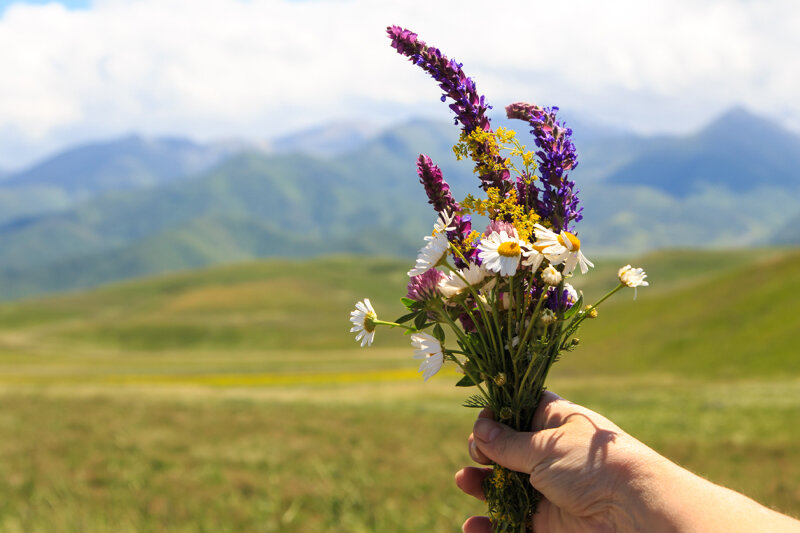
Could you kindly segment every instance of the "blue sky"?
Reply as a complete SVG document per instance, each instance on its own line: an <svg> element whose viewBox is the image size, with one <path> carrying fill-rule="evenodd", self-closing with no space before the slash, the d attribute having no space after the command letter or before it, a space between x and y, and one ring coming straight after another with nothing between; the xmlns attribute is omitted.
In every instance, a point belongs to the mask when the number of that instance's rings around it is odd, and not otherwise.
<svg viewBox="0 0 800 533"><path fill-rule="evenodd" d="M14 4L24 4L39 5L51 3L57 3L62 5L69 9L87 9L90 5L90 0L14 0L0 0L0 15L9 7Z"/></svg>
<svg viewBox="0 0 800 533"><path fill-rule="evenodd" d="M419 116L450 120L435 84L391 49L383 31L388 24L402 24L459 61L497 111L515 100L559 106L565 114L646 133L692 131L732 106L742 106L800 132L800 31L800 11L795 0L604 0L508 0L490 5L484 0L405 0L399 3L370 0L182 0L0 1L0 73L0 169L18 168L40 156L72 144L137 132L146 135L183 135L200 141L232 138L264 140L326 122L354 121L385 125Z"/></svg>

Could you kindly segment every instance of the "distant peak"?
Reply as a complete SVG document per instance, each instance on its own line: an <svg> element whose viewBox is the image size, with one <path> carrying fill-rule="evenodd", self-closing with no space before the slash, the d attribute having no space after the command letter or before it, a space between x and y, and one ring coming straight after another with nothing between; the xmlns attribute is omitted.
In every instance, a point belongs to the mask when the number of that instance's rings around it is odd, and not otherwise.
<svg viewBox="0 0 800 533"><path fill-rule="evenodd" d="M730 132L733 130L745 130L749 131L758 130L769 130L773 131L782 129L780 125L742 106L738 105L727 110L714 119L703 129L703 133L716 132Z"/></svg>

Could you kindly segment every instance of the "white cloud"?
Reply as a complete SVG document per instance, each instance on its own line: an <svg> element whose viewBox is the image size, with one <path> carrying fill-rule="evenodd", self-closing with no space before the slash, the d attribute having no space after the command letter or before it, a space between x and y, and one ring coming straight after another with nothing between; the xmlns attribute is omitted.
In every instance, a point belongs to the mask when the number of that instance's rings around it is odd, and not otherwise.
<svg viewBox="0 0 800 533"><path fill-rule="evenodd" d="M455 56L498 108L512 100L529 100L645 130L691 129L732 104L739 103L795 126L799 118L800 56L800 12L794 1L668 0L639 1L627 0L554 2L511 0L490 4L473 0L446 1L410 0L397 4L372 0L286 1L282 0L96 0L90 10L69 11L57 4L11 6L0 22L0 165L20 164L25 158L76 140L139 131L150 134L179 133L202 139L231 136L264 138L321 121L353 117L386 122L414 114L449 115L432 81L392 51L382 29L393 22L413 29L426 41Z"/></svg>

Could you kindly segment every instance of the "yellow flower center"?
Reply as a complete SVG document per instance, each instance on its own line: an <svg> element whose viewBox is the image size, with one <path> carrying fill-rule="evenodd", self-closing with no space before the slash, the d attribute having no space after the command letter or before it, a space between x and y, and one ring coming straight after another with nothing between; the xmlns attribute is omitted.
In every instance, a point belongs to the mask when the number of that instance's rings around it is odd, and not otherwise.
<svg viewBox="0 0 800 533"><path fill-rule="evenodd" d="M520 255L521 251L520 247L518 243L513 241L503 242L498 248L498 252L501 256L508 257L515 257Z"/></svg>
<svg viewBox="0 0 800 533"><path fill-rule="evenodd" d="M557 237L557 241L563 246L574 251L579 251L580 247L580 240L574 235L568 232L564 231ZM569 247L563 238L565 235L570 244Z"/></svg>
<svg viewBox="0 0 800 533"><path fill-rule="evenodd" d="M364 319L364 323L363 325L365 330L370 333L376 329L376 325L374 322L375 319L377 319L377 315L374 313L367 313Z"/></svg>

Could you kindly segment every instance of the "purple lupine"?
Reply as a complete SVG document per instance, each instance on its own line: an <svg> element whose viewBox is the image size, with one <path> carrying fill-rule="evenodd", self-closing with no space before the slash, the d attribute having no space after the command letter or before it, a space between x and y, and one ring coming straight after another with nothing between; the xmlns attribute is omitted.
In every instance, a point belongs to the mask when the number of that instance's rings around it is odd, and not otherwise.
<svg viewBox="0 0 800 533"><path fill-rule="evenodd" d="M427 72L437 81L444 92L441 98L443 102L449 97L454 101L449 106L456 116L455 120L456 124L460 122L464 131L470 133L479 127L484 131L491 132L490 120L486 115L487 110L491 108L485 101L484 97L477 93L474 81L464 74L461 64L452 59L448 59L438 48L430 47L414 33L398 26L389 26L387 32L392 41L392 47ZM478 168L483 190L495 187L506 193L512 185L509 179L510 174L501 155L490 156L492 165L479 164ZM478 147L478 158L489 155L489 146L485 144ZM502 166L501 170L495 170L494 166Z"/></svg>
<svg viewBox="0 0 800 533"><path fill-rule="evenodd" d="M424 187L430 203L437 212L447 212L455 215L452 225L456 228L448 232L448 240L463 246L471 232L471 217L467 215L460 215L461 207L459 203L453 199L449 186L443 178L440 168L431 161L430 157L421 154L417 162L418 172L420 181ZM458 268L463 268L467 265L459 256L454 254L454 262ZM467 253L466 257L468 261L476 259L478 251L474 250Z"/></svg>
<svg viewBox="0 0 800 533"><path fill-rule="evenodd" d="M582 209L579 205L578 191L574 182L568 179L568 173L578 165L575 147L571 139L572 130L556 120L557 107L546 108L524 103L515 103L506 107L507 118L527 121L533 128L531 132L539 149L536 153L539 160L539 169L542 176L541 191L535 187L534 183L526 184L524 180L518 178L517 185L519 202L532 206L540 216L550 221L555 231L571 231L571 223L580 221L582 217Z"/></svg>

